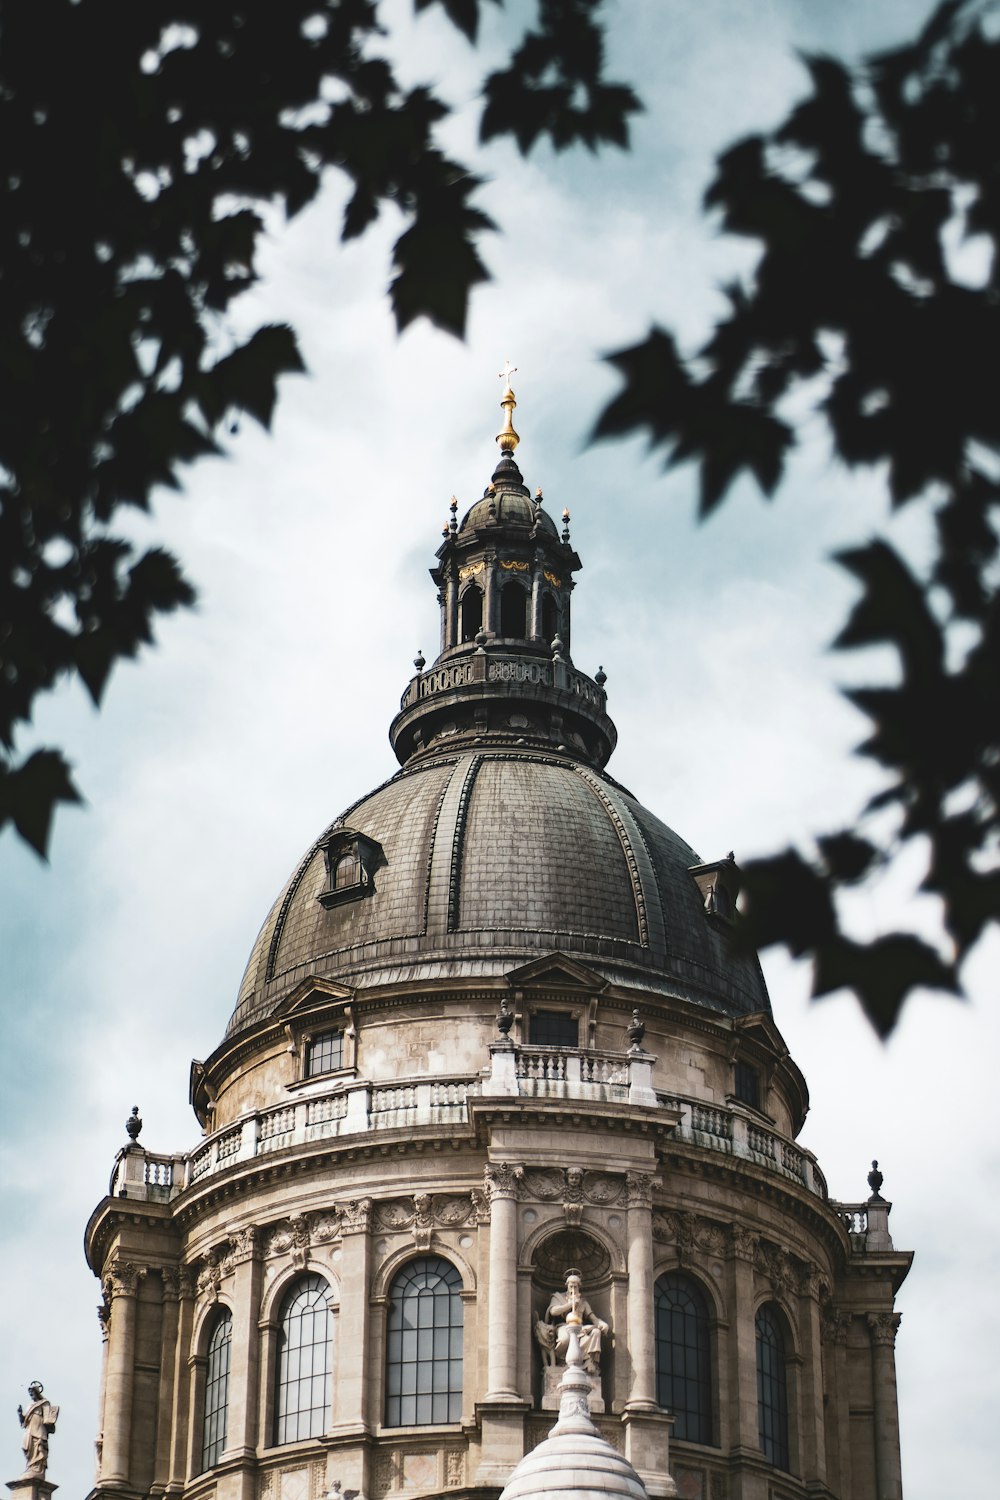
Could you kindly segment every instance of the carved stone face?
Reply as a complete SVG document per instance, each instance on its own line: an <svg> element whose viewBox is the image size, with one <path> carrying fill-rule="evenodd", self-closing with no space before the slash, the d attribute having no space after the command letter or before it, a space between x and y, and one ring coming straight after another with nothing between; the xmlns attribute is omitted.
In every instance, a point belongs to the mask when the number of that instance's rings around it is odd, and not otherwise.
<svg viewBox="0 0 1000 1500"><path fill-rule="evenodd" d="M28 1391L29 1396L34 1400L40 1398L43 1392L43 1386L39 1381L34 1381L29 1384Z"/></svg>

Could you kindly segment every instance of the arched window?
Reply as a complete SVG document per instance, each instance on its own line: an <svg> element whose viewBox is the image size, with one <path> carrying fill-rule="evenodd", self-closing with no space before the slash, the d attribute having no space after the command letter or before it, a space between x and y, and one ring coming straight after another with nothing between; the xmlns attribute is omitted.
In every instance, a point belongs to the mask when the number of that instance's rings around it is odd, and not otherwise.
<svg viewBox="0 0 1000 1500"><path fill-rule="evenodd" d="M500 633L502 637L525 639L527 635L527 610L528 596L523 586L511 581L502 588L500 598Z"/></svg>
<svg viewBox="0 0 1000 1500"><path fill-rule="evenodd" d="M710 1364L708 1305L704 1294L693 1279L678 1273L670 1273L658 1279L655 1289L655 1324L658 1404L674 1414L675 1421L672 1434L677 1439L707 1444L712 1442L712 1398Z"/></svg>
<svg viewBox="0 0 1000 1500"><path fill-rule="evenodd" d="M389 1427L457 1422L461 1420L463 1369L463 1309L460 1294L462 1281L455 1267L440 1257L428 1257L409 1262L396 1276L390 1288L386 1374L386 1423Z"/></svg>
<svg viewBox="0 0 1000 1500"><path fill-rule="evenodd" d="M483 594L477 585L470 585L463 594L460 602L461 624L461 642L473 642L483 625Z"/></svg>
<svg viewBox="0 0 1000 1500"><path fill-rule="evenodd" d="M322 1277L312 1273L295 1281L281 1307L277 1363L274 1442L283 1444L321 1435L326 1428L330 1403L330 1340L329 1287Z"/></svg>
<svg viewBox="0 0 1000 1500"><path fill-rule="evenodd" d="M756 1355L758 1407L759 1445L766 1458L777 1467L787 1471L789 1467L788 1407L785 1338L777 1309L772 1305L763 1305L756 1314Z"/></svg>
<svg viewBox="0 0 1000 1500"><path fill-rule="evenodd" d="M225 1447L227 1434L228 1396L232 1326L232 1316L226 1308L219 1313L208 1344L202 1443L202 1471L207 1470L217 1464Z"/></svg>
<svg viewBox="0 0 1000 1500"><path fill-rule="evenodd" d="M357 860L354 853L350 852L342 855L338 858L334 867L334 886L339 889L357 883Z"/></svg>
<svg viewBox="0 0 1000 1500"><path fill-rule="evenodd" d="M546 591L542 598L542 634L546 642L550 645L558 632L558 611L555 601L550 593Z"/></svg>

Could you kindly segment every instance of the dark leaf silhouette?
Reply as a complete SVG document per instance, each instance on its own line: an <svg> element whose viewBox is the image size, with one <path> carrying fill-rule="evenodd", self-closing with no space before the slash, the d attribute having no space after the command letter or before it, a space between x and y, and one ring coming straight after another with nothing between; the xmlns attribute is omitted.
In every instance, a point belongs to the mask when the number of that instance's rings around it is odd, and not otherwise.
<svg viewBox="0 0 1000 1500"><path fill-rule="evenodd" d="M851 68L825 56L805 58L811 90L773 133L740 141L722 155L704 201L727 232L755 240L762 253L746 283L728 289L729 311L690 359L681 355L669 333L654 327L644 342L609 356L623 383L595 425L598 438L644 431L670 464L689 459L698 466L702 514L716 506L740 476L752 476L766 496L778 486L796 435L784 420L781 403L804 382L825 374L817 401L837 456L846 466L881 466L892 505L919 505L934 515L937 551L918 567L878 536L838 556L861 590L835 643L839 649L890 648L897 679L847 692L870 725L860 749L888 778L863 811L859 829L819 838L812 854L793 851L751 864L746 873L747 935L758 944L779 942L814 959L816 995L850 987L882 1036L891 1030L907 994L916 987L956 988L956 964L1000 913L1000 598L997 575L1000 437L1000 5L956 0L940 6L914 41ZM913 838L927 857L923 888L940 898L948 957L904 931L861 944L844 931L843 890L882 871ZM975 234L983 238L980 279L959 277L947 246Z"/></svg>

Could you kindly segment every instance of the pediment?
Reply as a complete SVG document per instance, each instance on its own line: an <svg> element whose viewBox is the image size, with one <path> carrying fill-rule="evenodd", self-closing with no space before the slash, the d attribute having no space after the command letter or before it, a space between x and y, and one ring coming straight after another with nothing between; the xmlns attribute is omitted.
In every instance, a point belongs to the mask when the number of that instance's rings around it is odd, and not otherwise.
<svg viewBox="0 0 1000 1500"><path fill-rule="evenodd" d="M781 1057L788 1055L788 1048L781 1034L771 1018L763 1011L735 1018L734 1027L777 1056Z"/></svg>
<svg viewBox="0 0 1000 1500"><path fill-rule="evenodd" d="M588 967L560 952L556 951L508 973L505 977L512 988L522 989L530 987L567 989L593 994L607 989L607 980Z"/></svg>
<svg viewBox="0 0 1000 1500"><path fill-rule="evenodd" d="M298 984L273 1011L275 1017L285 1017L335 1002L350 1002L353 998L353 991L345 986L334 983L319 976L309 976Z"/></svg>

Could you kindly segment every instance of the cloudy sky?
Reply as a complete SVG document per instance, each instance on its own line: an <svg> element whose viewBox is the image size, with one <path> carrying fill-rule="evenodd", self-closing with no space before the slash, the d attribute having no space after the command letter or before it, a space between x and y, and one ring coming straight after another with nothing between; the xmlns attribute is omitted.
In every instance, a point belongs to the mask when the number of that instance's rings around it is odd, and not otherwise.
<svg viewBox="0 0 1000 1500"><path fill-rule="evenodd" d="M717 287L746 253L719 239L698 211L714 154L742 132L774 123L805 86L797 49L855 54L911 33L928 10L921 0L621 0L614 37L616 72L634 80L647 104L631 156L520 159L502 145L478 157L484 205L504 229L483 247L496 280L476 296L466 344L418 327L397 340L384 296L392 223L345 251L337 243L340 184L267 246L264 284L240 317L288 320L299 330L311 376L286 382L271 437L245 423L228 459L200 465L182 497L164 495L139 534L174 546L199 590L199 609L161 627L159 648L116 673L100 716L70 687L38 713L37 741L65 744L90 805L60 815L48 869L8 837L0 840L0 945L8 1046L3 1051L0 1233L8 1291L0 1308L0 1468L20 1472L15 1406L34 1376L64 1408L48 1471L68 1498L91 1487L99 1360L98 1287L82 1260L83 1225L104 1191L130 1106L139 1103L151 1151L193 1147L199 1130L186 1104L188 1065L219 1042L257 929L299 853L338 811L394 770L385 732L418 648L436 654L437 608L427 573L453 491L464 505L480 494L494 463L501 364L513 359L522 472L556 514L567 504L583 567L574 601L574 661L589 673L602 663L620 740L610 771L709 858L768 852L850 818L873 783L850 753L862 726L834 689L850 668L826 651L851 595L828 554L886 522L879 476L845 476L811 429L788 483L772 506L741 490L707 526L695 525L692 474L663 476L638 443L586 448L585 434L616 382L598 356L641 336L654 317L694 342L719 307ZM807 973L778 956L764 956L776 1019L812 1090L803 1142L817 1152L836 1198L861 1200L871 1157L881 1160L896 1246L916 1250L897 1348L907 1500L994 1495L997 1475L998 1149L990 1119L1000 1032L996 944L970 964L970 1003L916 998L889 1046L878 1045L848 996L809 1005ZM442 81L456 102L474 94L476 57L432 20L410 28L406 0L396 41L411 77ZM867 930L898 920L933 931L934 907L911 897L912 869L859 902L855 920ZM456 121L452 149L473 151L473 118ZM502 18L487 37L486 51L502 46Z"/></svg>

